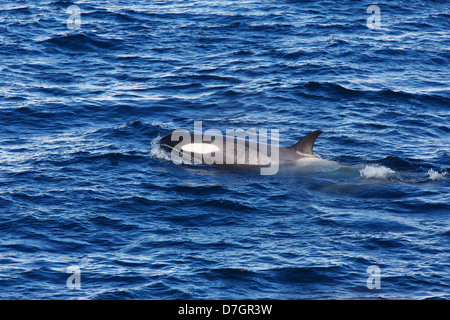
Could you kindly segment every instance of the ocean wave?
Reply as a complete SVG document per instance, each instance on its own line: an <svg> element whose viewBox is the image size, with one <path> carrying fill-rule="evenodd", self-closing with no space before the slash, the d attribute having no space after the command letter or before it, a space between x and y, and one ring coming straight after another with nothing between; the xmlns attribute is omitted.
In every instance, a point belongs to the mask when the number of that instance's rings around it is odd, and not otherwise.
<svg viewBox="0 0 450 320"><path fill-rule="evenodd" d="M433 102L441 104L446 102L448 99L449 91L445 89L439 90L435 90L433 94L424 92L419 90L413 92L413 91L386 89L368 89L358 86L352 85L352 87L334 82L326 82L308 81L299 87L308 91L325 93L331 97L341 96L344 97L350 97L353 99L356 97L366 98L375 101L381 100L386 102L386 99L393 99L401 101L410 101L413 99L425 103L429 103ZM321 66L322 70L325 67Z"/></svg>
<svg viewBox="0 0 450 320"><path fill-rule="evenodd" d="M107 49L112 50L121 48L122 39L114 38L108 38L104 37L91 33L83 32L78 33L70 34L64 34L55 36L42 40L37 40L37 43L46 44L52 47L55 47L59 49L66 49L80 51L92 51L103 50Z"/></svg>

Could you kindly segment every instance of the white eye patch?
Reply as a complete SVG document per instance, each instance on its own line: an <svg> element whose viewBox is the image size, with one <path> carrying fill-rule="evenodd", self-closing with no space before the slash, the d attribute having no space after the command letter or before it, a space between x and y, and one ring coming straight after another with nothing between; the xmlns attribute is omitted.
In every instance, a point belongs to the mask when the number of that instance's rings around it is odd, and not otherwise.
<svg viewBox="0 0 450 320"><path fill-rule="evenodd" d="M187 144L181 147L182 150L188 152L198 153L202 154L215 152L219 150L219 149L220 148L213 144L195 143L190 143L192 144Z"/></svg>

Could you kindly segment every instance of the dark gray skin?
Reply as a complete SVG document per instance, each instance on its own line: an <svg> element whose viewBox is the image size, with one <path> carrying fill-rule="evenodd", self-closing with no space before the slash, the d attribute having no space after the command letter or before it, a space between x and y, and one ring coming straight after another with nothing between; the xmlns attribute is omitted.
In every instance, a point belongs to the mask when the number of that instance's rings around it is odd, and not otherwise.
<svg viewBox="0 0 450 320"><path fill-rule="evenodd" d="M218 152L222 152L223 159L213 164L226 167L258 167L267 166L276 162L276 165L283 164L292 164L304 158L318 158L313 152L313 146L316 139L322 132L321 129L310 133L293 145L288 147L276 147L269 145L265 145L257 143L251 143L247 140L240 140L240 145L245 145L245 162L242 156L242 151L240 154L241 158L239 158L238 149L238 139L235 137L231 138L233 142L233 146L232 150L227 150L226 137L223 137L222 142L219 140L214 144L219 147ZM190 133L183 137L175 137L173 142L172 134L167 135L160 140L160 145L167 148L172 151L179 152L184 156L192 160L199 159L203 159L200 153L182 151L181 149L185 146L192 143L199 142L205 144L213 144L214 140L214 136L203 136L203 141L200 136L196 136ZM230 153L234 151L234 155Z"/></svg>

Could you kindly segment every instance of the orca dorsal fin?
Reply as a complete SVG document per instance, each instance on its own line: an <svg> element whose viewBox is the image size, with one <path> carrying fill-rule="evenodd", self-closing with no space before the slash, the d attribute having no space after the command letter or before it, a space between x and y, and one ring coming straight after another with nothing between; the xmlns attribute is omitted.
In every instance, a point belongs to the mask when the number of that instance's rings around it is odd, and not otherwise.
<svg viewBox="0 0 450 320"><path fill-rule="evenodd" d="M293 145L289 147L288 148L299 153L307 155L314 155L313 150L313 146L316 139L322 132L321 130L317 130L317 131L312 132L307 135L299 141Z"/></svg>

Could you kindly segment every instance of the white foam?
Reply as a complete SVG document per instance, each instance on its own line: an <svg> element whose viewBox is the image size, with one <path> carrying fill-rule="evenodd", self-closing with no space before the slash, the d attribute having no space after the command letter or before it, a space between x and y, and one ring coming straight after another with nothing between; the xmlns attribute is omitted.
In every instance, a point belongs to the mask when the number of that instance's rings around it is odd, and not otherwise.
<svg viewBox="0 0 450 320"><path fill-rule="evenodd" d="M440 173L431 169L427 172L429 179L434 180L440 180L445 179L447 172L444 172Z"/></svg>
<svg viewBox="0 0 450 320"><path fill-rule="evenodd" d="M391 175L395 174L395 171L394 171L389 168L382 166L377 166L367 165L362 169L361 168L360 173L361 177L369 179L371 178L374 179L385 179Z"/></svg>
<svg viewBox="0 0 450 320"><path fill-rule="evenodd" d="M161 148L159 143L162 137L158 136L157 138L153 139L151 143L150 156L153 158L165 160L171 160L170 154Z"/></svg>

